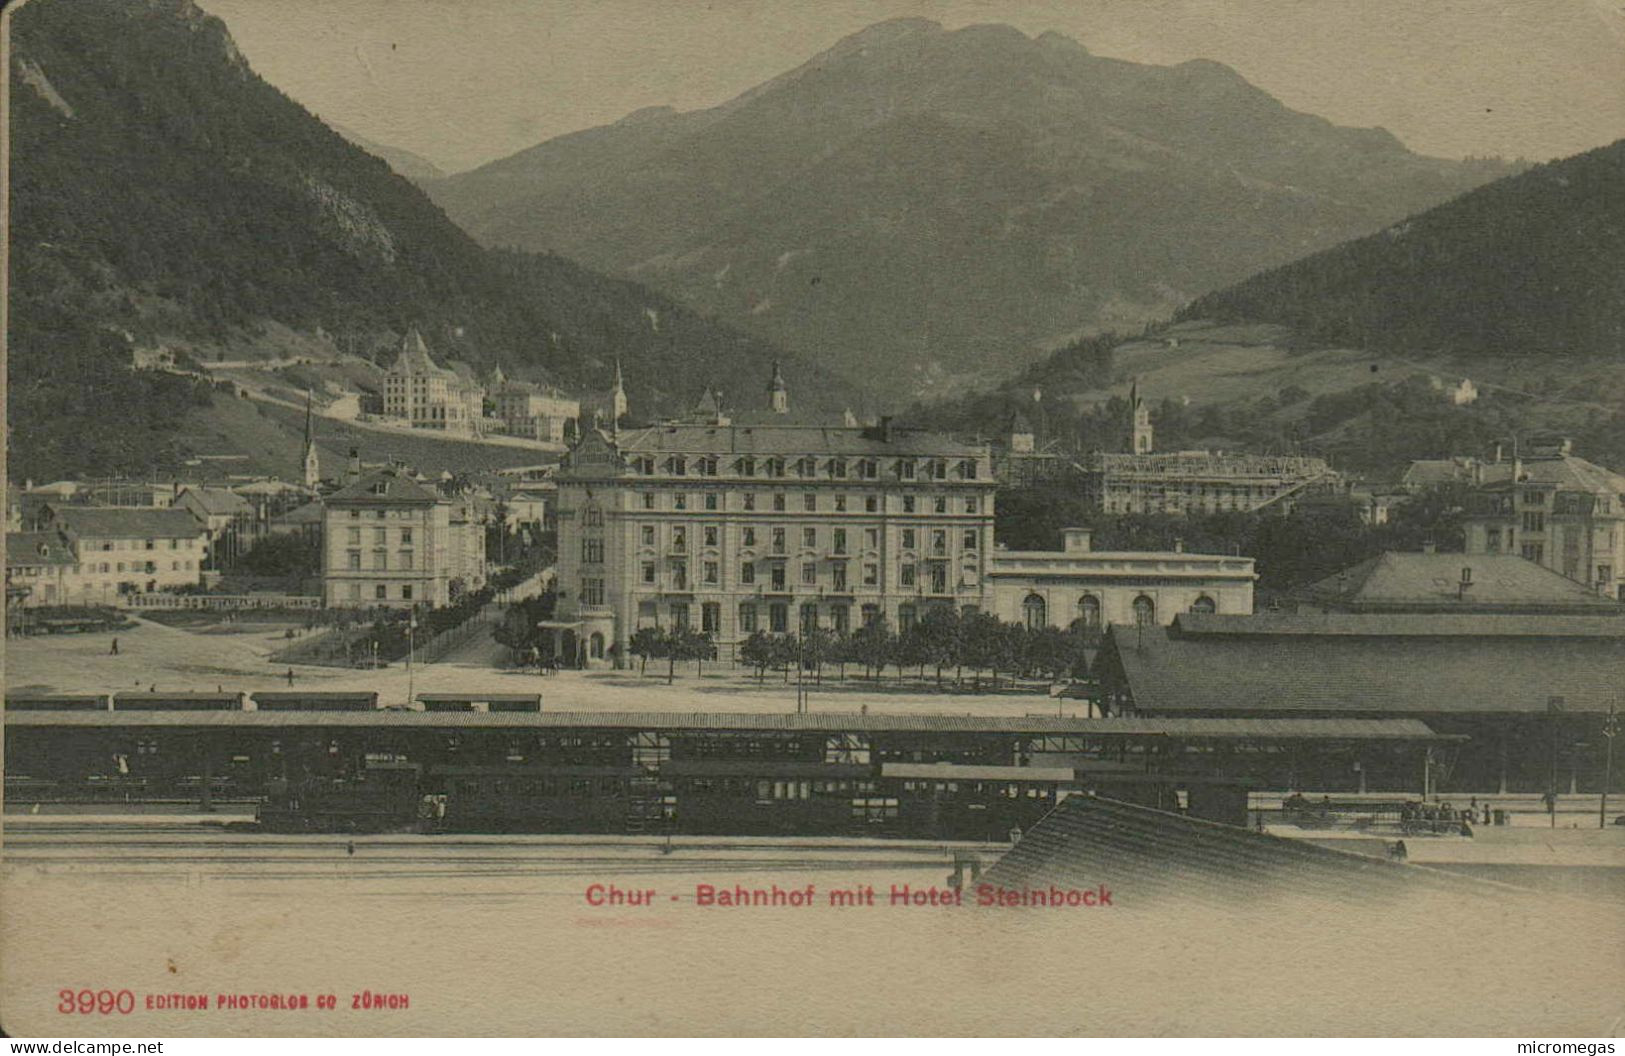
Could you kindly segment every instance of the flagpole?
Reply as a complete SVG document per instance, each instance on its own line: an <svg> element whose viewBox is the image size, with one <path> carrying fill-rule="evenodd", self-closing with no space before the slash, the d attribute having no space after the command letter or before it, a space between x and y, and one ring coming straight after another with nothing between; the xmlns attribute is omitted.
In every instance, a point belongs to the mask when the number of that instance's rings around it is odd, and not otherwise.
<svg viewBox="0 0 1625 1056"><path fill-rule="evenodd" d="M409 651L408 658L408 697L406 703L409 708L414 698L415 674L414 670L415 650L415 630L416 624L415 608L409 617L408 632Z"/></svg>

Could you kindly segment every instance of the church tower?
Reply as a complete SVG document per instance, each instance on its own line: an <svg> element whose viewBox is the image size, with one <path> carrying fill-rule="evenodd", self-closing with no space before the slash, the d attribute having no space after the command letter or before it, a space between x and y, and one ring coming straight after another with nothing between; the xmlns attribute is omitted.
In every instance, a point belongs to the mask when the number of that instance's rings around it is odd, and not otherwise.
<svg viewBox="0 0 1625 1056"><path fill-rule="evenodd" d="M624 390L622 370L618 357L615 364L612 388L609 399L609 408L612 429L618 428L619 420L629 413L629 402Z"/></svg>
<svg viewBox="0 0 1625 1056"><path fill-rule="evenodd" d="M1131 427L1131 451L1136 454L1150 454L1153 449L1153 429L1150 418L1150 411L1139 391L1136 378L1131 388L1129 400L1132 418Z"/></svg>
<svg viewBox="0 0 1625 1056"><path fill-rule="evenodd" d="M788 391L779 363L774 361L772 375L768 388L770 410L776 414L788 414Z"/></svg>
<svg viewBox="0 0 1625 1056"><path fill-rule="evenodd" d="M319 455L314 440L312 399L311 391L307 388L307 400L304 441L303 470L304 483L307 488L315 489L320 481Z"/></svg>

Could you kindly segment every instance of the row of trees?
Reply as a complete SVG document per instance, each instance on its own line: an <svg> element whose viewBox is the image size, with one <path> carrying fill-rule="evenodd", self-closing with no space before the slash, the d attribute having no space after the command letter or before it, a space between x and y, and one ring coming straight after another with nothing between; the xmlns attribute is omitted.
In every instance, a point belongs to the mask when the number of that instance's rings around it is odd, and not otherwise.
<svg viewBox="0 0 1625 1056"><path fill-rule="evenodd" d="M1097 636L1076 623L1070 630L1052 627L1035 628L1004 622L991 615L944 608L933 611L898 634L882 619L847 633L828 628L808 628L798 635L756 632L740 644L737 661L754 668L760 684L769 670L781 672L787 682L792 669L808 672L820 683L826 666L836 666L843 680L848 666L861 667L866 677L879 679L890 666L901 680L909 669L917 669L922 680L932 668L939 687L950 668L961 684L968 670L978 691L985 673L995 686L1001 674L1059 680L1087 674L1086 649L1097 642ZM640 659L640 674L651 659L668 661L668 683L674 678L677 662L716 660L717 648L713 634L684 627L671 628L642 627L630 638L629 651Z"/></svg>

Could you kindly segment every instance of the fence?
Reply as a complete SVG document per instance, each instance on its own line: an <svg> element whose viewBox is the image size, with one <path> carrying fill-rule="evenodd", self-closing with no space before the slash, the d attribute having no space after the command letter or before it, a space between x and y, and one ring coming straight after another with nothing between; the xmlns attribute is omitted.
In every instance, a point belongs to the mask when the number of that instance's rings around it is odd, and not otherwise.
<svg viewBox="0 0 1625 1056"><path fill-rule="evenodd" d="M320 596L281 594L215 595L211 594L178 594L154 592L121 595L118 600L123 607L134 609L193 610L221 610L279 608L316 610L322 608L323 601Z"/></svg>
<svg viewBox="0 0 1625 1056"><path fill-rule="evenodd" d="M417 649L417 660L421 663L434 663L442 659L452 651L481 635L489 636L498 619L493 606L489 606L477 615L460 625L450 629L420 644Z"/></svg>

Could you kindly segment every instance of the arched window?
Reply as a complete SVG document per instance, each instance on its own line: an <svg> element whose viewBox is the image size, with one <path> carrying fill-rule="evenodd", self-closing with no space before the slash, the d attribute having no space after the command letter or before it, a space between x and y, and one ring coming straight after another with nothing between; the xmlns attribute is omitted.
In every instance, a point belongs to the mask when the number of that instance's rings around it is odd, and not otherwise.
<svg viewBox="0 0 1625 1056"><path fill-rule="evenodd" d="M600 633L596 632L591 635L589 642L589 646L590 654L593 659L603 659L605 654L605 641L604 636Z"/></svg>
<svg viewBox="0 0 1625 1056"><path fill-rule="evenodd" d="M1132 606L1136 624L1142 626L1156 624L1156 612L1154 600L1143 594L1135 599Z"/></svg>
<svg viewBox="0 0 1625 1056"><path fill-rule="evenodd" d="M1023 603L1023 615L1025 624L1028 629L1039 629L1047 626L1047 609L1045 599L1036 593L1032 593L1027 596Z"/></svg>
<svg viewBox="0 0 1625 1056"><path fill-rule="evenodd" d="M1203 613L1208 614L1215 613L1217 608L1215 600L1211 597L1206 595L1200 595L1191 605L1189 611L1192 613Z"/></svg>
<svg viewBox="0 0 1625 1056"><path fill-rule="evenodd" d="M1100 601L1095 595L1085 595L1078 601L1079 617L1083 627L1088 630L1098 630L1101 625L1101 606Z"/></svg>

